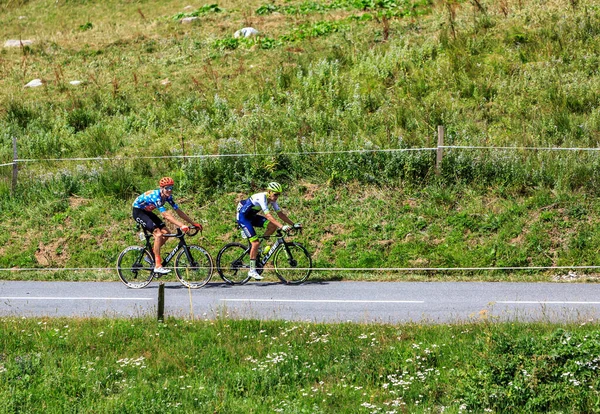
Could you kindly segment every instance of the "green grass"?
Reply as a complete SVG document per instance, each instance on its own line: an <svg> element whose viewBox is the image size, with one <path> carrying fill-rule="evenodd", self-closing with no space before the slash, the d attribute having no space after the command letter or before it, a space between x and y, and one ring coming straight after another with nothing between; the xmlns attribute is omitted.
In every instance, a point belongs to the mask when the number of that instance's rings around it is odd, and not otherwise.
<svg viewBox="0 0 600 414"><path fill-rule="evenodd" d="M599 346L598 327L592 324L556 326L547 324L490 323L483 313L479 322L447 326L407 325L400 326L349 324L328 325L284 322L239 321L222 318L213 321L169 319L163 325L149 319L105 320L0 318L0 410L4 412L206 412L227 413L250 412L320 413L433 412L594 412L598 410L599 379L597 375Z"/></svg>
<svg viewBox="0 0 600 414"><path fill-rule="evenodd" d="M452 15L443 4L432 5L428 2L398 2L396 10L418 8L420 16L360 19L370 13L370 7L331 10L326 14L309 10L305 13L257 15L260 2L223 2L219 13L205 12L197 25L182 25L172 19L178 7L172 2L109 3L101 7L95 1L82 3L33 1L22 5L12 2L5 6L0 33L4 38L33 37L37 41L25 50L3 49L0 70L3 142L15 133L21 140L21 158L81 156L179 153L181 136L187 141L188 153L220 153L220 146L234 138L244 150L297 149L300 138L316 149L357 148L372 144L378 147L398 147L398 136L406 146L422 146L431 140L438 123L446 126L451 144L596 146L598 138L598 80L596 52L600 25L597 5L583 1L574 9L566 2L504 2L506 9L491 1L485 13L466 3L458 3ZM231 38L236 29L252 24L264 33L263 41L250 40L246 47L238 48L245 41ZM36 76L47 81L46 87L23 91L22 86ZM74 78L88 82L77 89L67 83ZM373 2L375 10L390 10L386 2ZM2 158L10 157L10 145L3 146ZM93 28L82 32L79 28L89 22ZM167 77L172 82L166 87L159 82ZM289 7L305 3L291 1Z"/></svg>
<svg viewBox="0 0 600 414"><path fill-rule="evenodd" d="M599 200L583 192L558 192L542 189L532 190L520 195L484 189L477 191L467 186L433 186L411 189L354 185L337 187L301 182L281 198L280 203L294 220L301 221L305 227L304 234L293 239L307 245L316 268L415 268L529 267L540 266L598 266L597 247L600 242L600 231L589 221L600 212ZM2 279L26 279L117 280L114 268L117 256L126 246L139 243L130 214L131 199L124 202L117 197L74 197L60 188L50 187L32 194L32 199L21 200L15 199L3 209L5 220L0 224L1 268L39 268L38 272L3 271L0 275ZM245 196L246 192L228 192L207 201L192 192L178 191L176 199L184 211L205 225L205 233L187 241L204 246L215 258L220 248L230 241L243 241L234 226L235 208L238 200ZM470 280L550 281L568 273L569 269L541 270L467 271L315 271L311 280ZM576 270L580 281L594 281L598 277L596 269ZM59 268L106 268L106 271L62 272ZM276 280L270 269L267 276Z"/></svg>
<svg viewBox="0 0 600 414"><path fill-rule="evenodd" d="M104 161L40 161L19 163L18 185L11 194L12 166L0 167L0 226L2 230L1 267L112 267L119 250L134 241L128 209L135 195L154 187L158 177L171 174L178 183L176 195L186 211L204 220L207 230L201 242L213 255L236 234L232 226L236 199L258 190L272 179L283 182L288 189L284 206L308 227L303 240L314 254L316 267L452 267L504 267L597 265L595 247L600 237L592 224L598 219L599 158L597 152L447 150L438 175L434 169L434 152L293 154L297 153L434 147L437 125L445 125L447 145L598 147L600 125L597 53L600 37L600 8L592 1L431 2L427 1L295 1L267 4L261 1L209 3L186 10L171 1L13 1L0 2L0 38L33 38L32 46L0 49L0 163L12 161L12 137L17 137L19 159L103 157ZM315 278L427 279L448 273L320 273ZM547 280L557 272L486 272L453 274L457 278ZM243 26L255 26L262 34L256 39L233 39L233 33ZM46 85L35 89L22 88L31 78L42 78ZM188 26L177 21L185 13L200 18ZM193 156L198 158L143 159L139 156ZM230 156L245 153L268 154L249 157ZM68 82L75 79L85 82L76 88ZM4 278L19 277L13 272L0 275ZM584 274L593 281L594 270Z"/></svg>

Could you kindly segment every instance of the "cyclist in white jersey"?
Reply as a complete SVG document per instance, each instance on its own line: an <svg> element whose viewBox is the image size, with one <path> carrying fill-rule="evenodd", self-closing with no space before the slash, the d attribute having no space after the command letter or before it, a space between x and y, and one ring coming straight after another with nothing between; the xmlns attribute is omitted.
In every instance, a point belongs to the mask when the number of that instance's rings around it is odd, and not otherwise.
<svg viewBox="0 0 600 414"><path fill-rule="evenodd" d="M256 270L256 260L260 243L254 227L263 227L268 226L263 236L270 236L276 229L280 229L286 232L293 226L297 228L301 227L301 223L295 223L282 211L277 202L277 200L282 191L282 186L278 183L272 182L267 185L267 191L255 194L239 203L237 207L237 222L251 243L250 258L250 269L248 275L254 279L259 280L263 278ZM275 212L280 220L288 224L282 224L273 216L272 212ZM261 210L264 215L258 215Z"/></svg>

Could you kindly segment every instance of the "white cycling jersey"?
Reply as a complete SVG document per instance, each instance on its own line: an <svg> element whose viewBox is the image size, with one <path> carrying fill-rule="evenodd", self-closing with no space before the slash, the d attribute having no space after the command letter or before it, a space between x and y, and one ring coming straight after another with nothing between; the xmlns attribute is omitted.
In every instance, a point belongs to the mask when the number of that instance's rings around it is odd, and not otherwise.
<svg viewBox="0 0 600 414"><path fill-rule="evenodd" d="M272 211L277 212L282 211L278 204L274 201L272 202L267 199L267 195L266 191L261 193L257 193L242 201L238 204L237 209L238 213L247 217L255 215L261 211L266 215Z"/></svg>

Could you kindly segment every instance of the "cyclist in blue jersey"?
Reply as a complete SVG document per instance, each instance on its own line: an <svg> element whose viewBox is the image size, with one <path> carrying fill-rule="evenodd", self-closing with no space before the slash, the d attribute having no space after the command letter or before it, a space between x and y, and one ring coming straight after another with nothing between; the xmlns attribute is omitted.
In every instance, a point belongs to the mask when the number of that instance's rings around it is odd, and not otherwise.
<svg viewBox="0 0 600 414"><path fill-rule="evenodd" d="M167 239L163 234L169 234L164 222L155 214L152 211L157 208L165 219L181 229L182 231L186 232L190 229L185 223L175 218L171 211L166 210L166 203L170 204L173 209L182 220L202 230L202 226L191 219L188 215L184 213L174 201L172 195L173 191L174 181L171 177L164 177L159 180L159 189L147 191L136 198L133 204L132 216L140 225L153 233L155 239L153 249L155 257L155 267L154 272L161 275L167 274L171 270L163 268L160 250Z"/></svg>
<svg viewBox="0 0 600 414"><path fill-rule="evenodd" d="M282 191L282 186L278 183L272 182L267 185L266 192L257 193L239 203L237 207L237 222L240 227L251 243L249 277L259 280L263 278L256 270L256 260L260 243L254 227L267 227L264 236L270 236L276 229L280 229L285 232L289 231L292 227L298 228L302 227L300 223L295 223L282 211L277 202L278 198ZM282 224L273 216L272 212L275 212L280 220L287 224ZM261 210L264 215L258 215Z"/></svg>

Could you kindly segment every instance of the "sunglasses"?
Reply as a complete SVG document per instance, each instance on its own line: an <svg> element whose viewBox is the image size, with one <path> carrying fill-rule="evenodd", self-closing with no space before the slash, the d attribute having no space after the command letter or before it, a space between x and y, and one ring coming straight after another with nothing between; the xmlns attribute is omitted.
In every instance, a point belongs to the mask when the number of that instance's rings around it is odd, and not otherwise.
<svg viewBox="0 0 600 414"><path fill-rule="evenodd" d="M173 186L166 186L163 188L167 191L171 191L173 190Z"/></svg>

